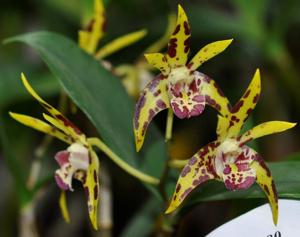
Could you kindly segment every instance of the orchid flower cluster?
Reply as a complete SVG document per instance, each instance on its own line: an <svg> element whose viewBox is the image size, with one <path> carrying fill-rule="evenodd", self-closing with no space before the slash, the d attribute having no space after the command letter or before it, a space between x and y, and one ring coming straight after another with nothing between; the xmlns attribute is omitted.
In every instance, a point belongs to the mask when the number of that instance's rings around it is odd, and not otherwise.
<svg viewBox="0 0 300 237"><path fill-rule="evenodd" d="M196 70L200 65L225 50L232 41L231 39L219 41L206 45L188 62L191 32L187 16L179 4L177 24L168 44L167 54L156 53L146 54L146 58L151 65L160 70L161 73L150 82L141 93L135 108L134 129L137 152L142 147L147 129L151 121L160 111L168 109L180 119L189 118L193 116L199 116L205 110L205 105L209 105L218 111L217 140L206 145L190 158L182 170L176 185L174 193L166 213L172 213L184 201L188 194L201 184L212 179L223 182L228 190L241 190L249 188L255 182L262 188L270 203L273 215L274 225L278 221L278 201L276 188L270 171L259 154L245 144L256 138L275 133L282 132L295 126L297 124L280 121L265 122L249 130L243 134L239 134L244 124L259 100L261 89L260 72L257 70L247 90L238 102L232 107L228 100L219 88L214 80Z"/></svg>
<svg viewBox="0 0 300 237"><path fill-rule="evenodd" d="M222 52L232 43L232 39L213 42L205 46L189 61L191 32L187 16L182 7L179 5L176 25L171 19L164 36L146 51L145 57L149 64L160 71L159 75L155 76L141 92L136 105L133 121L136 148L137 152L142 148L147 130L151 121L159 112L168 109L171 115L175 114L180 120L201 115L207 104L218 111L217 139L203 147L187 161L180 175L173 195L166 213L176 210L191 192L202 183L209 180L217 180L223 182L228 190L240 190L250 188L255 182L262 188L268 199L272 208L274 224L277 224L278 211L277 191L270 171L261 156L245 144L252 140L267 135L284 131L295 126L295 124L281 121L265 122L240 135L240 131L257 103L261 92L260 70L257 70L249 86L239 101L232 107L229 101L217 85L215 80L196 70L205 62ZM66 203L66 191L73 191L72 183L73 179L80 181L85 191L89 215L93 227L97 230L97 211L99 199L99 172L100 164L99 159L94 148L97 147L123 169L140 180L155 185L159 183L157 179L141 172L132 167L121 159L106 145L98 138L89 138L60 112L40 97L30 85L23 73L21 79L27 91L48 113L43 115L46 122L30 116L10 112L11 117L25 125L52 136L62 141L68 145L65 150L58 151L54 157L58 164L58 168L54 175L57 185L61 190L60 205L64 218L69 222L70 220ZM93 17L86 29L80 31L78 43L81 48L99 60L140 39L146 34L145 30L132 33L118 38L100 49L98 49L99 42L104 35L106 22L104 6L101 0L95 0L94 13ZM166 37L170 35L166 54L152 52L152 50L161 50L166 43ZM141 67L135 66L129 69L135 71L135 67L148 71L144 62Z"/></svg>

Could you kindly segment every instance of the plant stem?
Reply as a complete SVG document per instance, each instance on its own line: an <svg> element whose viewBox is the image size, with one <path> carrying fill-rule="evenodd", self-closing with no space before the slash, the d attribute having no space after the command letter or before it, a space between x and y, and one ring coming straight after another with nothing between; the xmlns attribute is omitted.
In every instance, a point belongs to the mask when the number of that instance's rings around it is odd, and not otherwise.
<svg viewBox="0 0 300 237"><path fill-rule="evenodd" d="M146 174L138 170L131 166L123 160L117 155L105 144L98 138L97 137L87 138L89 144L92 146L96 146L97 147L104 153L115 163L121 168L125 170L128 173L142 181L146 183L157 185L160 181L156 178Z"/></svg>
<svg viewBox="0 0 300 237"><path fill-rule="evenodd" d="M173 111L170 107L168 110L167 120L166 127L165 137L165 141L168 142L170 141L172 137L173 122L174 116Z"/></svg>
<svg viewBox="0 0 300 237"><path fill-rule="evenodd" d="M170 157L168 153L168 157L165 163L164 168L162 175L160 179L159 188L161 194L167 205L168 202L168 199L167 194L165 188L165 186L169 172L169 165ZM169 151L169 147L170 145L169 143L172 137L173 123L174 116L173 111L170 107L168 110L166 129L165 136L165 141L167 144L167 151Z"/></svg>

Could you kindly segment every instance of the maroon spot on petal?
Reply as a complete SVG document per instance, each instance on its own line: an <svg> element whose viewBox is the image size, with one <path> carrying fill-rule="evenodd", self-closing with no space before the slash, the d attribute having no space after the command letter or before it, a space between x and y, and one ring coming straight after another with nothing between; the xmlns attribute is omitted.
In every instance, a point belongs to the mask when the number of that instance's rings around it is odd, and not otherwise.
<svg viewBox="0 0 300 237"><path fill-rule="evenodd" d="M273 193L274 193L275 198L276 202L278 200L278 196L274 181L272 179L272 185L271 185Z"/></svg>
<svg viewBox="0 0 300 237"><path fill-rule="evenodd" d="M189 161L188 163L190 166L194 165L197 161L197 159L194 155Z"/></svg>
<svg viewBox="0 0 300 237"><path fill-rule="evenodd" d="M231 110L230 112L233 113L235 113L239 111L242 106L243 106L244 102L245 101L241 100L236 104L235 105Z"/></svg>
<svg viewBox="0 0 300 237"><path fill-rule="evenodd" d="M201 176L197 179L193 181L193 185L196 186L197 186L206 181L210 178L209 177L208 175L203 175Z"/></svg>
<svg viewBox="0 0 300 237"><path fill-rule="evenodd" d="M187 53L188 53L188 52L190 48L190 38L192 37L188 37L184 42L184 52Z"/></svg>
<svg viewBox="0 0 300 237"><path fill-rule="evenodd" d="M151 110L150 108L148 118L148 122L150 122L153 118L155 116L155 112L152 108Z"/></svg>
<svg viewBox="0 0 300 237"><path fill-rule="evenodd" d="M94 187L94 199L96 200L98 197L98 188L97 183Z"/></svg>
<svg viewBox="0 0 300 237"><path fill-rule="evenodd" d="M221 106L213 99L208 95L205 95L205 100L207 104L213 107L218 111L222 110L221 109Z"/></svg>
<svg viewBox="0 0 300 237"><path fill-rule="evenodd" d="M176 187L176 188L175 192L178 193L179 192L181 188L181 184L178 184Z"/></svg>
<svg viewBox="0 0 300 237"><path fill-rule="evenodd" d="M149 123L146 121L143 125L142 132L142 136L144 136Z"/></svg>
<svg viewBox="0 0 300 237"><path fill-rule="evenodd" d="M185 198L192 190L191 186L190 188L186 189L183 194L182 194L180 198L181 198L181 200Z"/></svg>
<svg viewBox="0 0 300 237"><path fill-rule="evenodd" d="M252 90L247 90L243 97L243 98L247 98L249 95L251 91Z"/></svg>
<svg viewBox="0 0 300 237"><path fill-rule="evenodd" d="M94 170L93 175L95 184L96 183L98 182L98 178L96 170Z"/></svg>
<svg viewBox="0 0 300 237"><path fill-rule="evenodd" d="M81 134L83 133L76 127L76 126L63 116L60 114L54 116L56 117L56 118L63 122L65 126L73 128L73 129L76 133L80 135Z"/></svg>
<svg viewBox="0 0 300 237"><path fill-rule="evenodd" d="M191 170L190 166L186 165L188 166L185 166L181 173L181 177L185 177Z"/></svg>
<svg viewBox="0 0 300 237"><path fill-rule="evenodd" d="M184 33L187 35L191 34L190 33L190 29L189 25L187 21L184 21L184 25L183 23L184 27Z"/></svg>
<svg viewBox="0 0 300 237"><path fill-rule="evenodd" d="M142 94L137 102L136 106L135 107L134 123L135 128L136 130L139 126L139 119L141 110L144 106L146 101L145 93L143 94Z"/></svg>
<svg viewBox="0 0 300 237"><path fill-rule="evenodd" d="M270 195L270 191L267 185L264 185L263 188L267 194L268 195Z"/></svg>
<svg viewBox="0 0 300 237"><path fill-rule="evenodd" d="M161 94L161 90L160 89L156 91L153 95L156 97Z"/></svg>
<svg viewBox="0 0 300 237"><path fill-rule="evenodd" d="M169 42L168 51L168 55L172 58L174 58L176 56L177 40L176 38L171 38Z"/></svg>
<svg viewBox="0 0 300 237"><path fill-rule="evenodd" d="M180 28L180 25L177 25L173 33L173 35L175 35L179 32Z"/></svg>
<svg viewBox="0 0 300 237"><path fill-rule="evenodd" d="M259 98L259 94L255 95L255 97L253 99L253 103L257 104L256 103L258 102Z"/></svg>
<svg viewBox="0 0 300 237"><path fill-rule="evenodd" d="M160 99L160 100L157 101L156 104L160 109L165 109L166 107L166 105L164 101Z"/></svg>
<svg viewBox="0 0 300 237"><path fill-rule="evenodd" d="M186 66L188 69L192 69L191 68L193 64L192 62L188 63ZM191 73L193 73L192 71Z"/></svg>

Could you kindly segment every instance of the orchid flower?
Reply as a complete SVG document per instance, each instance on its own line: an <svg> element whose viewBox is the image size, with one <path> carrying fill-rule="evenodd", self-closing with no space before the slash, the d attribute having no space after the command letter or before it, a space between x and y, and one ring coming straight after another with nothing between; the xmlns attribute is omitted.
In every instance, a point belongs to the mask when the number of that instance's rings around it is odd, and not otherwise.
<svg viewBox="0 0 300 237"><path fill-rule="evenodd" d="M10 116L19 122L46 134L48 134L68 144L68 147L64 150L56 153L55 158L59 166L55 173L55 179L58 186L62 190L59 203L64 218L68 223L70 220L66 204L66 196L65 191L73 191L72 182L73 179L79 180L82 184L86 195L89 215L92 224L95 229L98 229L97 220L97 211L99 199L99 161L96 153L93 148L93 145L97 147L119 166L127 172L144 182L152 184L158 184L158 180L155 178L139 171L132 167L120 158L103 143L100 139L92 137L88 138L70 121L56 109L41 98L30 85L23 73L21 77L23 83L28 92L40 103L49 114L43 114L44 118L48 123L36 118L21 114L10 112Z"/></svg>
<svg viewBox="0 0 300 237"><path fill-rule="evenodd" d="M208 144L198 151L188 162L183 169L178 180L171 202L165 213L169 213L175 210L183 201L191 191L204 182L213 179L223 182L228 190L241 190L249 188L255 182L260 186L268 198L272 211L274 224L277 224L278 214L278 201L276 188L270 171L259 154L251 148L245 145L249 141L263 136L284 131L295 126L297 124L280 121L272 121L263 123L249 130L243 134L239 135L241 129L251 112L255 107L260 96L261 86L259 70L257 70L252 81L244 94L235 106L230 110L230 114L226 117L219 116L217 131L217 140Z"/></svg>
<svg viewBox="0 0 300 237"><path fill-rule="evenodd" d="M146 30L142 30L130 33L120 37L107 44L98 50L99 41L103 38L106 28L106 20L105 11L104 7L103 0L94 0L94 11L93 18L85 29L79 31L79 46L83 49L88 53L95 56L96 59L102 59L123 48L134 43L144 37L146 33Z"/></svg>
<svg viewBox="0 0 300 237"><path fill-rule="evenodd" d="M218 88L213 80L196 70L201 65L208 60L225 50L233 40L228 40L218 41L207 45L203 48L188 62L188 58L191 33L187 17L181 6L179 4L176 27L169 41L168 46L167 54L155 53L145 54L146 59L151 65L160 70L161 73L150 82L141 93L135 109L134 128L137 152L142 147L147 128L153 117L161 111L171 107L177 117L181 119L196 116L202 113L206 104L210 105L216 109L222 114L227 113L229 104L228 100Z"/></svg>

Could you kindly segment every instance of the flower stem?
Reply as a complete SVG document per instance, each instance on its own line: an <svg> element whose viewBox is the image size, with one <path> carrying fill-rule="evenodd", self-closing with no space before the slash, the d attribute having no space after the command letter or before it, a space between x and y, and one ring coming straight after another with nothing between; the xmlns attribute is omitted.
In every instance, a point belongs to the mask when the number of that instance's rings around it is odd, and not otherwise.
<svg viewBox="0 0 300 237"><path fill-rule="evenodd" d="M142 181L146 183L157 185L159 182L160 181L156 178L146 174L134 168L124 161L117 155L105 144L98 138L97 137L87 138L89 144L92 146L96 146L97 147L103 152L114 162L121 168L125 170L128 173Z"/></svg>
<svg viewBox="0 0 300 237"><path fill-rule="evenodd" d="M168 202L168 199L167 194L165 189L165 185L168 177L169 171L169 165L170 157L168 153L168 157L165 164L163 172L160 179L159 188L161 194L166 203ZM167 144L167 150L169 150L169 145L170 147L169 141L171 140L172 136L173 124L173 120L174 116L173 111L170 107L168 110L167 120L165 136L165 140Z"/></svg>
<svg viewBox="0 0 300 237"><path fill-rule="evenodd" d="M167 120L166 129L165 136L165 140L167 143L170 139L171 141L172 135L173 123L174 113L173 115L173 111L170 107L168 110Z"/></svg>

